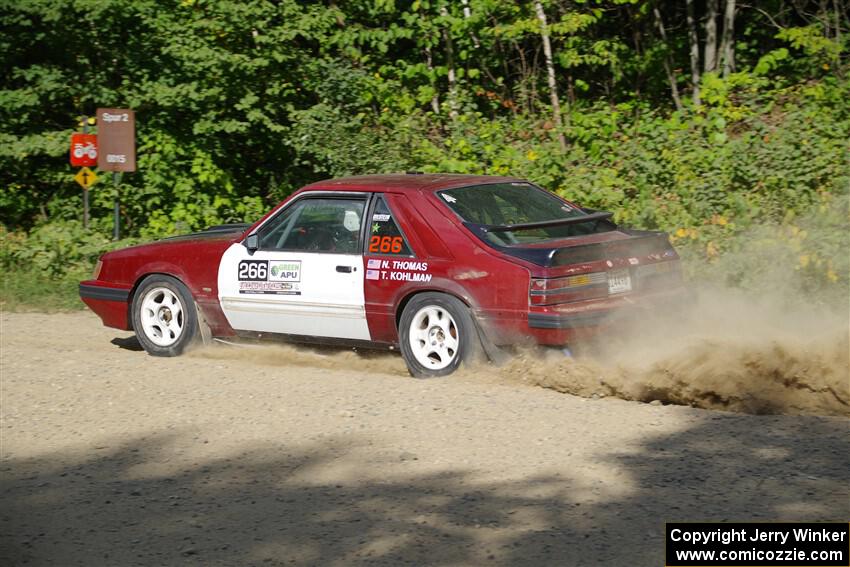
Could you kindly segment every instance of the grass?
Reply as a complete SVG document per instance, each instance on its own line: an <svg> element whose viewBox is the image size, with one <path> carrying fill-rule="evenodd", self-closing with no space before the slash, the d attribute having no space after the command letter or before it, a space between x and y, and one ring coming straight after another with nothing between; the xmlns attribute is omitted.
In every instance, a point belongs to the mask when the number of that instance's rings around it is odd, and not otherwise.
<svg viewBox="0 0 850 567"><path fill-rule="evenodd" d="M0 285L0 311L34 311L51 312L80 310L85 308L85 304L79 299L78 288L79 281L87 278L90 274L86 272L76 271L57 276L50 275L43 272L32 270L6 271L2 276L2 285Z"/></svg>

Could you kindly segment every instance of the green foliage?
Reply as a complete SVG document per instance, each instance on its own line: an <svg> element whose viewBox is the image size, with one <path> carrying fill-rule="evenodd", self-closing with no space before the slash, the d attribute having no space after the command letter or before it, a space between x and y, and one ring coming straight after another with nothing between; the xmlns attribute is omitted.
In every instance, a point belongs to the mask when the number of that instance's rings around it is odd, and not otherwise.
<svg viewBox="0 0 850 567"><path fill-rule="evenodd" d="M846 191L840 195L824 193L819 196L816 205L801 215L789 210L782 222L757 225L724 239L724 252L716 253L709 262L693 261L687 263L691 278L773 295L784 294L790 299L805 297L809 302L835 306L845 304L850 294L850 256L847 252L850 247L850 194ZM685 253L700 256L700 244L680 246ZM850 180L844 179L845 187Z"/></svg>
<svg viewBox="0 0 850 567"><path fill-rule="evenodd" d="M0 267L6 272L18 269L29 270L43 274L47 277L61 276L67 272L81 270L90 272L98 258L106 251L136 243L139 239L126 239L115 243L98 231L87 231L76 221L57 221L35 227L28 235L22 232L8 232L0 226Z"/></svg>
<svg viewBox="0 0 850 567"><path fill-rule="evenodd" d="M843 47L836 41L825 36L822 28L818 23L803 27L792 27L781 29L777 34L777 38L787 41L792 47L803 51L807 56L822 59L828 62L836 61L839 57Z"/></svg>
<svg viewBox="0 0 850 567"><path fill-rule="evenodd" d="M0 309L16 309L37 305L42 309L57 310L83 307L78 295L78 281L89 278L96 262L104 252L136 243L138 239L127 239L116 242L111 241L100 231L86 231L77 221L57 221L35 227L28 235L20 231L9 232L0 225L0 269L3 275L0 291Z"/></svg>
<svg viewBox="0 0 850 567"><path fill-rule="evenodd" d="M845 285L848 273L829 234L796 219L816 218L823 203L839 203L847 191L850 129L846 23L830 4L804 0L792 14L782 3L770 1L737 10L736 73L708 72L700 80L702 106L690 101L688 34L683 3L634 0L543 1L563 115L561 132L555 130L534 3L498 0L345 2L198 0L164 3L151 0L0 0L0 224L3 243L0 262L6 271L27 274L14 282L58 281L89 272L98 254L111 247L112 203L119 196L123 230L135 239L152 239L228 222L251 221L298 187L324 177L409 170L499 174L526 177L588 207L612 210L621 223L671 232L695 276L727 272L753 234L793 260L793 270L809 287ZM91 190L93 223L89 232L80 228L81 196L67 161L69 137L98 106L127 106L137 110L138 172L125 174L117 191L106 173ZM674 112L664 63L668 60L685 108ZM654 6L667 24L665 40L657 30Z"/></svg>

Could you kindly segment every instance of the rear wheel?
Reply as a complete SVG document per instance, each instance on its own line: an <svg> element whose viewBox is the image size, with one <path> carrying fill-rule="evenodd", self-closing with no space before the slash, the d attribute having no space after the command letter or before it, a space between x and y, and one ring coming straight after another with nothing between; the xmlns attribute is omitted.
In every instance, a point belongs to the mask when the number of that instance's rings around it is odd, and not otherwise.
<svg viewBox="0 0 850 567"><path fill-rule="evenodd" d="M140 344L150 354L156 356L178 356L198 337L198 313L190 293L183 283L173 277L162 275L152 275L141 282L134 297L132 312L133 326Z"/></svg>
<svg viewBox="0 0 850 567"><path fill-rule="evenodd" d="M445 294L428 292L414 296L404 309L400 321L400 344L402 353L412 376L419 378L435 377L451 374L463 363L468 363L481 355L481 348L477 330L468 307L456 298Z"/></svg>

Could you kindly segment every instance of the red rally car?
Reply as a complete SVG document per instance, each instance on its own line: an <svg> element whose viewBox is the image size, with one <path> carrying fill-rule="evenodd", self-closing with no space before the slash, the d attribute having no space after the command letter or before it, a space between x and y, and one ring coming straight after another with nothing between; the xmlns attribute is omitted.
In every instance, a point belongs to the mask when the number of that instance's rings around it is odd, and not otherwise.
<svg viewBox="0 0 850 567"><path fill-rule="evenodd" d="M251 337L400 349L413 377L447 375L479 353L492 354L497 346L531 341L546 345L563 345L603 327L614 312L670 301L684 292L678 256L665 233L620 229L608 213L584 209L526 181L507 177L436 174L400 174L361 176L317 182L300 189L253 225L223 225L203 232L110 252L101 257L92 280L80 282L80 297L110 327L134 331L145 350L155 356L175 356L197 339Z"/></svg>

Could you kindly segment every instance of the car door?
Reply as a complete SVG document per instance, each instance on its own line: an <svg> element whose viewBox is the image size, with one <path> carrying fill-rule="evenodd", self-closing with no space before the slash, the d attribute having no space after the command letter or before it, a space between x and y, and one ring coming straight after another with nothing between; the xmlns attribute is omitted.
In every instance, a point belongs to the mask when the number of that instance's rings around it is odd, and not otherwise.
<svg viewBox="0 0 850 567"><path fill-rule="evenodd" d="M218 278L219 297L224 314L235 330L308 336L369 340L370 336L365 313L362 245L365 228L364 214L367 209L367 194L354 193L342 195L321 193L303 195L264 223L245 240L257 245L251 248L242 243L233 244L222 257Z"/></svg>

